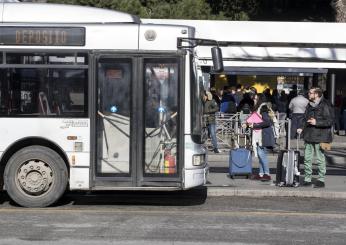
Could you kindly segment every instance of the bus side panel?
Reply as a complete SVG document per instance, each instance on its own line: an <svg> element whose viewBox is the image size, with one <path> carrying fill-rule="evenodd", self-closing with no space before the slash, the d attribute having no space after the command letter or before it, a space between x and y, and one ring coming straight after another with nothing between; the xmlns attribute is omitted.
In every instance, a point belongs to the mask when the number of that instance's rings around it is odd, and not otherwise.
<svg viewBox="0 0 346 245"><path fill-rule="evenodd" d="M88 49L105 49L128 50L138 50L138 24L116 24L114 25L97 25L93 26L91 25L87 27L86 32L86 43L85 47Z"/></svg>
<svg viewBox="0 0 346 245"><path fill-rule="evenodd" d="M90 159L89 155L90 149L90 120L88 119L38 118L1 118L0 123L0 133L1 137L0 152L2 153L8 149L13 144L27 138L41 138L49 141L56 145L63 150L68 157L69 161L68 165L76 167L79 166L90 167Z"/></svg>
<svg viewBox="0 0 346 245"><path fill-rule="evenodd" d="M77 168L75 167L70 169L70 182L69 180L70 186L70 190L88 190L90 186L89 179L90 177L89 168Z"/></svg>

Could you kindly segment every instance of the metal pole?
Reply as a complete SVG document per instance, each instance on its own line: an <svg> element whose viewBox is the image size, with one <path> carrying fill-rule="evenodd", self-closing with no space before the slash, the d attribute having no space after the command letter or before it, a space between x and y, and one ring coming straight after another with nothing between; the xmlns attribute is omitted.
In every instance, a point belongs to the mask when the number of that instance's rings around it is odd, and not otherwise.
<svg viewBox="0 0 346 245"><path fill-rule="evenodd" d="M335 95L336 89L335 90L336 85L335 87L336 81L336 76L335 74L331 74L330 78L329 93L329 97L330 101L332 104L333 106L335 103Z"/></svg>
<svg viewBox="0 0 346 245"><path fill-rule="evenodd" d="M286 130L287 134L286 141L287 150L290 150L291 148L291 141L290 136L291 138L291 119L288 118L287 121L287 132Z"/></svg>

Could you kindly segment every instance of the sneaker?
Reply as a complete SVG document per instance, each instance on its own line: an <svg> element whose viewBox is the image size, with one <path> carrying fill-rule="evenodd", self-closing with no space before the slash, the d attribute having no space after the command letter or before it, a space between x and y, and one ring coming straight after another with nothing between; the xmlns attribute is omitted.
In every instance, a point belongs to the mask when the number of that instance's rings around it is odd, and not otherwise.
<svg viewBox="0 0 346 245"><path fill-rule="evenodd" d="M215 148L213 151L215 152L213 153L220 153L222 152L218 150L220 149Z"/></svg>
<svg viewBox="0 0 346 245"><path fill-rule="evenodd" d="M271 180L271 176L267 174L264 174L262 178L261 177L261 181L270 181Z"/></svg>
<svg viewBox="0 0 346 245"><path fill-rule="evenodd" d="M304 187L311 187L312 185L312 183L307 181L304 181L302 185Z"/></svg>
<svg viewBox="0 0 346 245"><path fill-rule="evenodd" d="M321 181L317 180L314 186L314 188L324 188L325 187L325 183Z"/></svg>
<svg viewBox="0 0 346 245"><path fill-rule="evenodd" d="M262 178L262 176L258 174L252 174L250 178L252 180L261 180Z"/></svg>

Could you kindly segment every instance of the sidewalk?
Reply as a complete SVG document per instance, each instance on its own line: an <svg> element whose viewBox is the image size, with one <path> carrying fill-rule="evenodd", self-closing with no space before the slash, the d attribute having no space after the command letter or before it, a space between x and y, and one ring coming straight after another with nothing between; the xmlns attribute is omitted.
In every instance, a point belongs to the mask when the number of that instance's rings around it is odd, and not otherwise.
<svg viewBox="0 0 346 245"><path fill-rule="evenodd" d="M346 136L338 136L336 135L333 142L332 149L327 155L327 161L326 188L299 187L295 188L291 187L277 187L275 184L275 179L277 159L277 153L268 153L269 164L272 181L268 182L264 182L247 179L241 176L234 179L229 178L228 173L229 149L222 149L222 153L218 154L215 154L209 151L208 159L210 170L207 186L209 196L240 196L263 197L276 196L285 197L313 197L335 199L346 199ZM258 172L258 159L253 156L253 172ZM304 166L301 163L300 168L301 176L299 181L303 181ZM303 155L304 141L299 141L299 150ZM314 174L316 174L316 165L313 164ZM294 143L291 148L296 147L296 143Z"/></svg>

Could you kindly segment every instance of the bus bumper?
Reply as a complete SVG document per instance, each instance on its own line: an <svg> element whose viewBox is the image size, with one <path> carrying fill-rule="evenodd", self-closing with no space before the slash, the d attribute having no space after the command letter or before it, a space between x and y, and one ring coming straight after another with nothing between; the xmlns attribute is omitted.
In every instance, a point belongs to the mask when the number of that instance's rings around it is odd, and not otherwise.
<svg viewBox="0 0 346 245"><path fill-rule="evenodd" d="M189 189L194 187L201 186L207 183L207 179L209 172L209 166L207 165L206 164L204 168L192 169L184 169L183 172L183 178L184 182L183 189Z"/></svg>

